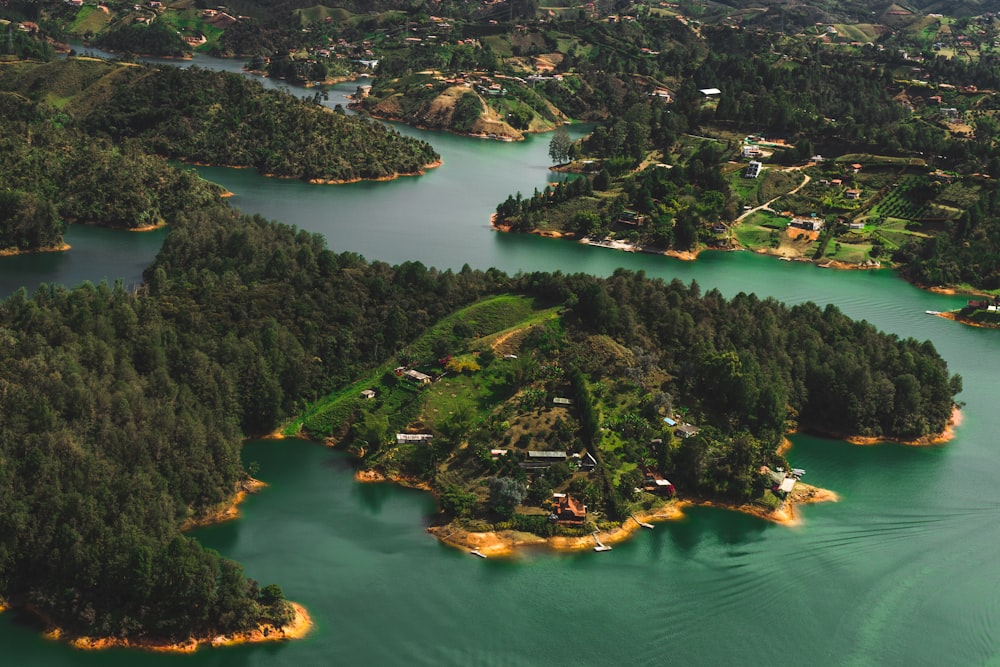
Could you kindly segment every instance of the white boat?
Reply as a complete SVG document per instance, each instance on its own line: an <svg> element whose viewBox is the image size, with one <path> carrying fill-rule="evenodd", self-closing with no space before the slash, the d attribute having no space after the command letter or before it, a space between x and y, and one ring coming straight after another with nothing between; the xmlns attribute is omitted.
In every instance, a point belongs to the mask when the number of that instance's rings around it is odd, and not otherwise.
<svg viewBox="0 0 1000 667"><path fill-rule="evenodd" d="M929 310L925 310L925 314L932 315L940 315L940 311Z"/></svg>

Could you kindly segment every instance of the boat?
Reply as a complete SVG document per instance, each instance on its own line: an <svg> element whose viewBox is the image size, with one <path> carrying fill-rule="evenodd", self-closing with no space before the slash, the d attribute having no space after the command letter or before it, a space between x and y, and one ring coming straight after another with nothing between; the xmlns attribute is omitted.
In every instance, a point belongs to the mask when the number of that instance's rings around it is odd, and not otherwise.
<svg viewBox="0 0 1000 667"><path fill-rule="evenodd" d="M477 549L474 549L469 552L470 554L484 559L488 557L487 556Z"/></svg>
<svg viewBox="0 0 1000 667"><path fill-rule="evenodd" d="M942 313L939 311L929 310L925 310L925 314L932 315L939 315Z"/></svg>

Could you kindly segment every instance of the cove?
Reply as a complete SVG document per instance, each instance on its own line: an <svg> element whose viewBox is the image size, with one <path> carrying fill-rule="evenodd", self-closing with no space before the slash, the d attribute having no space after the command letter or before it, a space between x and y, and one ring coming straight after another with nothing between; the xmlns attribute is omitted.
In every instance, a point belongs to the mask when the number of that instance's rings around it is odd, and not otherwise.
<svg viewBox="0 0 1000 667"><path fill-rule="evenodd" d="M515 145L400 128L430 141L444 157L444 166L423 176L385 183L321 186L263 178L247 170L201 168L199 172L235 192L234 206L325 235L331 248L390 263L413 259L444 268L495 266L505 271L582 271L606 276L621 267L717 289L729 297L741 291L792 302L832 303L848 314L902 336L930 339L964 381L965 420L954 441L943 447L855 446L799 435L789 457L808 472L804 481L839 492L841 503L802 507L803 525L793 530L722 510L695 507L681 522L660 524L606 554L530 552L518 561L479 560L442 546L423 531L435 509L429 495L388 485L357 485L348 458L317 444L293 440L249 442L243 456L271 486L245 502L242 519L195 532L202 542L241 562L250 577L280 584L289 598L307 605L317 625L312 635L294 643L202 651L187 657L116 651L86 654L45 640L9 613L0 615L0 661L13 665L262 665L282 667L320 664L501 665L605 664L766 665L788 658L810 665L984 664L1000 655L998 495L1000 335L927 316L923 311L953 309L965 299L924 293L889 272L839 272L742 253L705 253L693 264L651 255L624 253L546 238L497 234L487 224L494 206L512 192L528 193L550 180L545 135ZM0 259L0 284L6 290L50 281L67 284L118 277L136 283L163 237L74 226L70 231L71 252Z"/></svg>

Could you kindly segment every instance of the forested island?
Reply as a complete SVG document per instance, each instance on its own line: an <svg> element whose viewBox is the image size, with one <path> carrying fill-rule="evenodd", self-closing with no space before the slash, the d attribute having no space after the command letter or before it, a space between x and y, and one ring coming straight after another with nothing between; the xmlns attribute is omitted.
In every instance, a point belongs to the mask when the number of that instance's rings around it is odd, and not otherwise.
<svg viewBox="0 0 1000 667"><path fill-rule="evenodd" d="M48 63L19 62L0 65L0 145L0 196L7 205L0 207L0 251L10 253L64 248L63 233L66 223L96 224L130 230L152 229L219 202L221 190L166 160L255 168L264 174L328 184L419 174L439 163L439 157L427 143L407 138L380 124L341 114L276 91L266 91L257 83L233 74L110 63L90 58L72 58Z"/></svg>
<svg viewBox="0 0 1000 667"><path fill-rule="evenodd" d="M882 440L927 441L945 430L961 385L930 343L888 336L829 307L785 305L743 294L733 297L623 271L608 278L554 274L507 275L497 270L438 271L411 261L395 266L328 249L322 237L229 209L218 188L166 163L167 158L256 168L266 174L333 182L417 173L438 158L431 148L371 122L301 103L235 76L71 58L57 62L4 61L0 66L3 141L0 200L3 243L18 251L59 246L65 221L139 228L171 223L166 242L137 290L121 285L46 286L0 301L0 599L85 643L139 646L195 645L223 637L283 636L304 619L276 584L260 585L234 563L182 533L184 527L225 507L251 481L238 456L244 438L283 429L345 444L372 472L425 485L439 495L444 522L468 532L510 530L570 539L668 508L679 498L776 511L801 484L780 448L784 434L797 429ZM790 57L757 59L758 72L720 65L702 40L740 34L740 26L698 25L650 9L628 21L573 10L554 19L618 44L618 50L569 44L603 106L590 117L604 120L583 144L554 143L554 160L594 160L596 174L526 200L514 195L509 218L617 190L629 197L577 212L600 229L605 211L656 212L671 244L702 242L704 229L733 205L721 167L729 151L687 140L691 131L749 118L702 102L703 63L716 63L714 77L734 68L741 77L771 76L791 87L782 71L837 69L826 49L761 39ZM992 185L980 176L968 210L938 235L914 241L930 277L972 253L988 253ZM66 29L43 13L80 17L84 9L11 1L1 14L38 28L16 31L3 47L38 59L52 56L46 33ZM818 114L845 107L831 96L848 78L812 91L822 104L800 117L791 101L772 109L775 128L803 134L828 125ZM906 149L904 128L925 126L881 117L882 89L872 86L871 117L858 116L823 135L869 144L864 128L882 127ZM675 99L650 94L651 76L620 66L637 50L649 67L672 67ZM545 37L532 2L505 5L511 34ZM993 149L991 143L947 143L945 153L962 171ZM555 105L580 118L585 93ZM789 149L789 161L813 153L805 135ZM672 48L651 55L656 35L670 35ZM953 65L956 78L979 76L978 67ZM991 275L986 259L974 269L977 282ZM740 114L749 114L764 102L751 96ZM870 60L852 64L859 83ZM556 100L560 86L545 83L547 99ZM682 145L676 165L663 150ZM478 26L501 25L488 12ZM261 29L258 38L294 32Z"/></svg>

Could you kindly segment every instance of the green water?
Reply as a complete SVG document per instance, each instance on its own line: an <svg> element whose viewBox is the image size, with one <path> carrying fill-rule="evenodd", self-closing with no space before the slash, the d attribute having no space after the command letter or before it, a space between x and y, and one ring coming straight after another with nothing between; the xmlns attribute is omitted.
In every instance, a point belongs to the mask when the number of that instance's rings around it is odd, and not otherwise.
<svg viewBox="0 0 1000 667"><path fill-rule="evenodd" d="M888 272L837 272L740 253L707 253L695 263L580 246L571 242L493 233L486 222L495 204L510 192L545 186L547 138L506 145L422 132L444 156L445 166L419 178L335 187L263 179L245 170L205 169L201 172L234 191L233 205L324 234L332 247L392 263L413 258L440 267L578 271L607 275L620 266L716 288L729 296L745 290L791 302L836 303L844 312L900 335L930 339L964 381L965 421L952 444L936 448L864 447L798 436L789 458L807 471L806 481L841 493L841 503L804 507L804 525L788 529L722 510L694 509L684 521L659 525L608 553L554 554L534 551L514 563L479 559L442 547L424 531L435 506L426 494L385 485L355 485L348 459L319 445L289 440L250 442L243 453L271 486L244 504L244 519L197 532L198 539L243 563L251 577L280 584L288 596L307 605L317 624L306 640L286 644L206 650L191 656L161 656L126 652L82 653L44 640L9 614L0 615L0 665L317 665L324 664L519 665L594 664L766 665L787 661L810 665L978 665L1000 663L1000 549L998 471L1000 332L966 328L923 313L952 308L963 299L920 292ZM135 282L159 241L156 237L88 229L73 230L71 253L0 261L0 287L50 280L72 283L116 275Z"/></svg>

